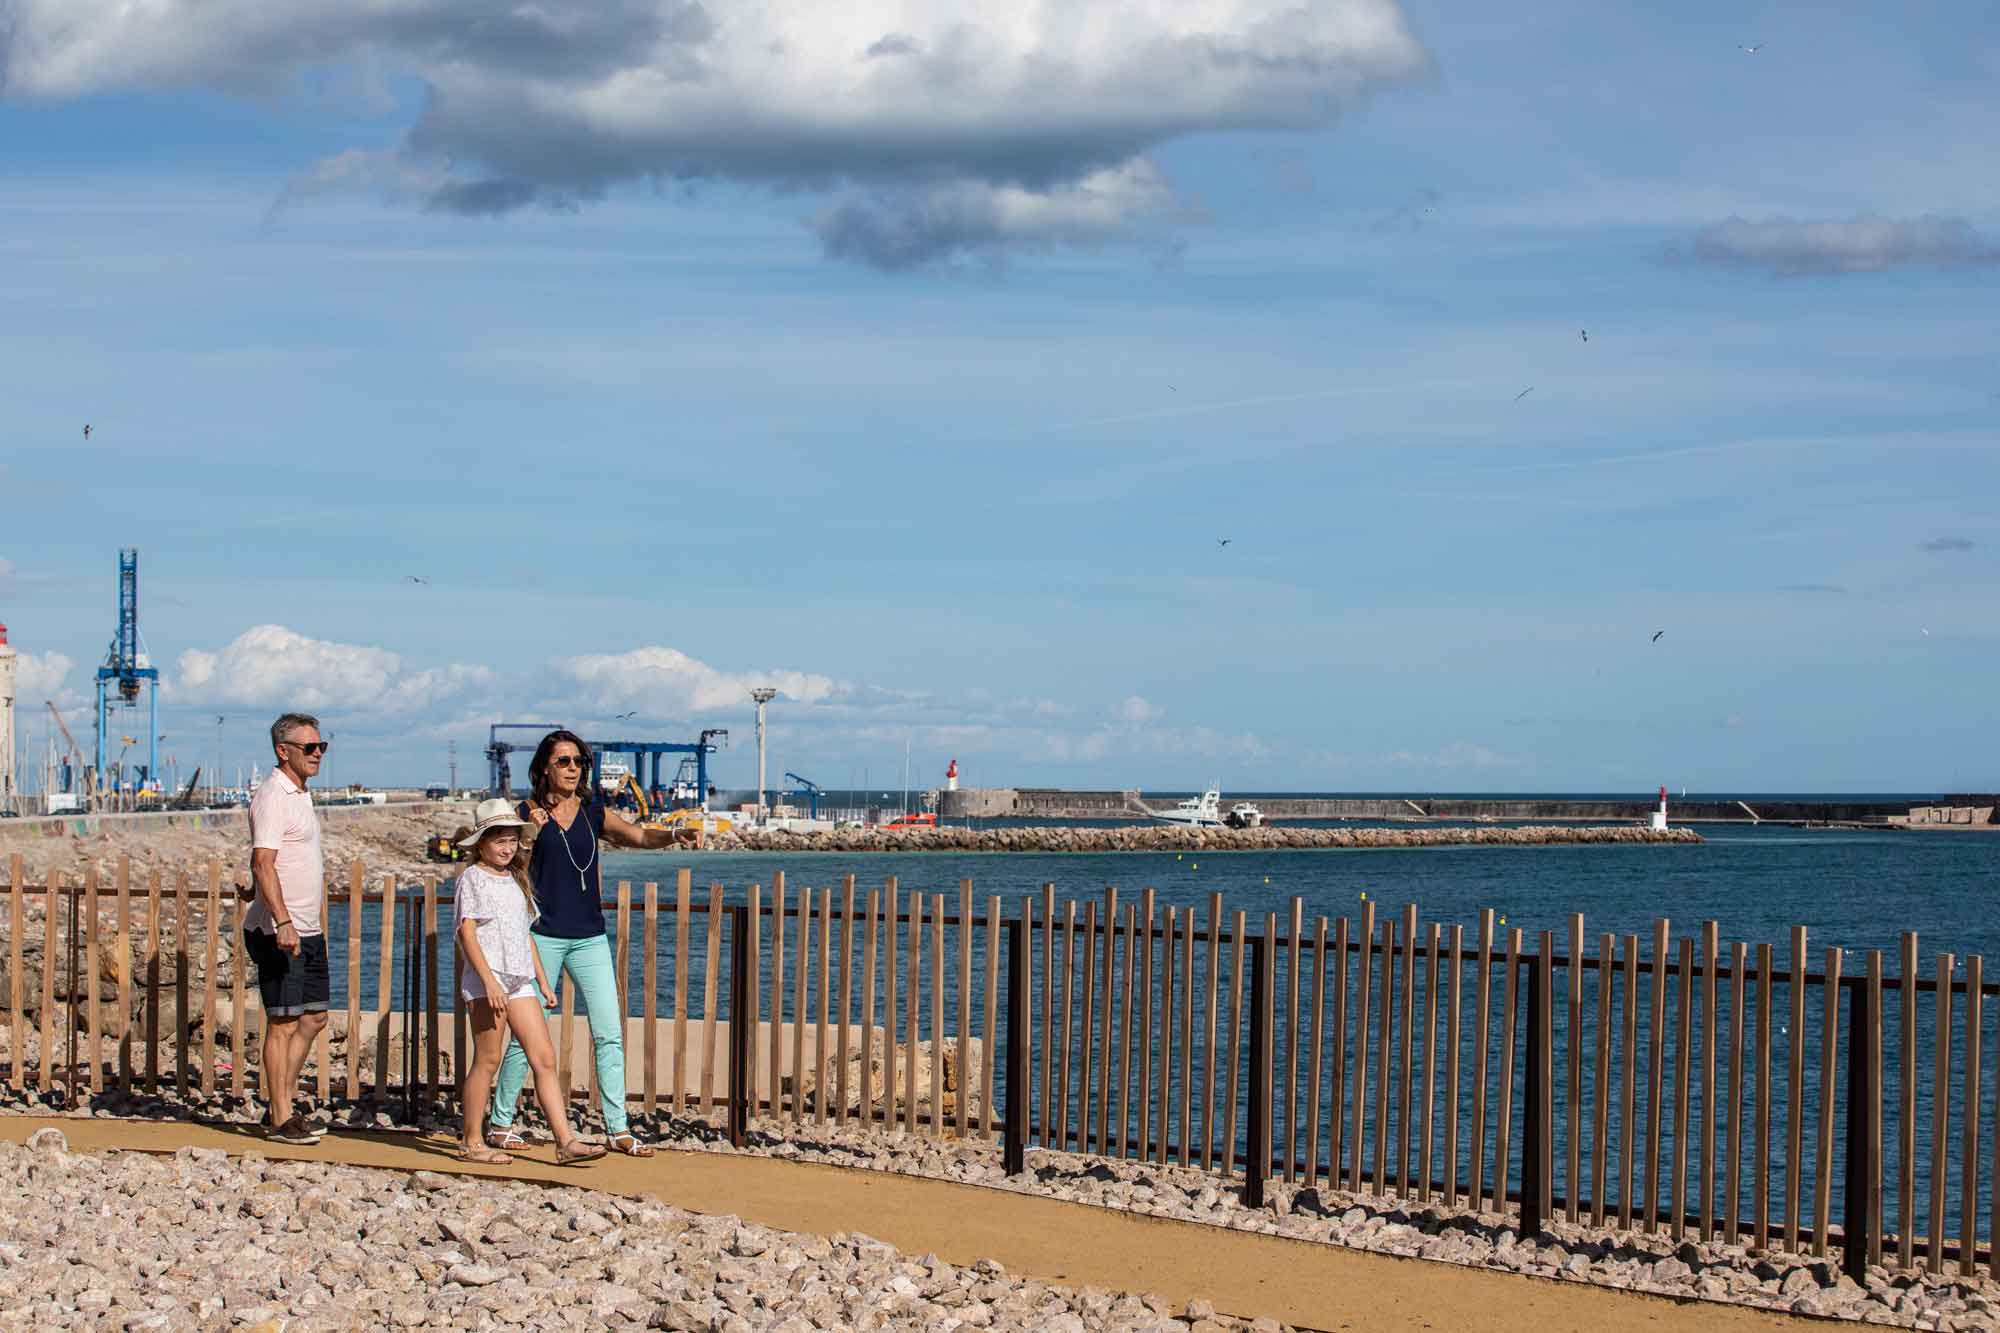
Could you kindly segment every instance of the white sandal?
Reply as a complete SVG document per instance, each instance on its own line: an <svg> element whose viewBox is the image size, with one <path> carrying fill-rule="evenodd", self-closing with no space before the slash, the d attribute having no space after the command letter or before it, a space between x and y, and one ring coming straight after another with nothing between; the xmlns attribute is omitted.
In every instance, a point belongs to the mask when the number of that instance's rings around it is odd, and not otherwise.
<svg viewBox="0 0 2000 1333"><path fill-rule="evenodd" d="M522 1135L510 1128L489 1129L486 1138L486 1143L489 1148L500 1151L515 1151L524 1149L527 1145Z"/></svg>

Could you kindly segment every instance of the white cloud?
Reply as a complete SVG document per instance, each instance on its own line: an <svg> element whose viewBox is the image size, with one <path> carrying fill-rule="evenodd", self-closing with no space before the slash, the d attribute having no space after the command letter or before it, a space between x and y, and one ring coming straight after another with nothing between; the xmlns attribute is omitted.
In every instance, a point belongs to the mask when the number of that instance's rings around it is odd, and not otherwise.
<svg viewBox="0 0 2000 1333"><path fill-rule="evenodd" d="M381 648L314 639L283 626L266 624L248 629L217 652L189 649L179 656L177 673L163 683L163 693L179 701L321 711L404 713L425 709L493 677L482 666L458 665L405 673L398 653Z"/></svg>
<svg viewBox="0 0 2000 1333"><path fill-rule="evenodd" d="M1119 706L1119 716L1125 721L1137 724L1141 724L1158 719L1161 714L1159 709L1141 696L1133 695L1127 697Z"/></svg>
<svg viewBox="0 0 2000 1333"><path fill-rule="evenodd" d="M1900 221L1871 215L1848 220L1801 221L1785 218L1756 223L1736 217L1705 227L1694 237L1694 257L1708 263L1764 268L1779 276L1872 272L1898 267L1929 266L1941 268L2000 263L2000 249L1986 244L1968 223L1960 219L1928 216Z"/></svg>
<svg viewBox="0 0 2000 1333"><path fill-rule="evenodd" d="M806 705L825 704L852 688L823 675L792 670L734 673L723 672L676 649L653 645L614 655L594 655L562 660L551 667L559 679L582 690L582 698L570 702L607 712L635 708L654 718L749 708L748 691L754 687L776 687L783 699Z"/></svg>
<svg viewBox="0 0 2000 1333"><path fill-rule="evenodd" d="M74 664L70 658L59 652L52 651L44 654L20 653L16 660L16 713L29 706L39 707L43 699L55 700L59 706L79 697L65 691L66 679Z"/></svg>
<svg viewBox="0 0 2000 1333"><path fill-rule="evenodd" d="M1094 0L1008 7L983 0L731 0L553 0L503 6L479 0L12 0L0 41L0 88L15 97L64 98L139 87L200 86L270 96L304 73L414 76L428 92L421 117L397 151L405 166L342 153L305 175L300 191L357 183L416 192L441 211L496 214L531 203L576 203L623 181L721 179L787 188L889 190L874 200L849 200L815 222L831 251L892 268L968 250L1098 241L1166 197L1147 150L1201 132L1322 128L1379 89L1426 78L1433 67L1395 0Z"/></svg>

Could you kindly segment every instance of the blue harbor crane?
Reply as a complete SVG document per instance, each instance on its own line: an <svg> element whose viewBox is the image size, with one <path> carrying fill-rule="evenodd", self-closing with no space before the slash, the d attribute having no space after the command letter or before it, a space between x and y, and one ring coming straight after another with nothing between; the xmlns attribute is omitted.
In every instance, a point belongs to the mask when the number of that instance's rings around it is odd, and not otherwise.
<svg viewBox="0 0 2000 1333"><path fill-rule="evenodd" d="M118 555L119 583L117 629L104 662L96 672L96 782L99 790L116 794L121 784L107 762L107 748L113 734L111 714L114 709L136 708L142 691L146 695L147 719L146 741L147 765L138 774L137 788L142 791L158 783L157 671L143 647L138 628L137 548L120 548Z"/></svg>
<svg viewBox="0 0 2000 1333"><path fill-rule="evenodd" d="M545 734L560 728L560 723L506 723L492 724L489 729L489 744L484 751L489 763L490 780L489 784L490 796L505 797L511 795L511 773L507 756L522 747L500 740L497 733L502 730L528 730Z"/></svg>
<svg viewBox="0 0 2000 1333"><path fill-rule="evenodd" d="M804 796L810 801L810 817L816 820L818 816L818 802L823 789L819 785L791 772L785 772L784 779L798 784L797 789L784 793L788 802L796 797Z"/></svg>

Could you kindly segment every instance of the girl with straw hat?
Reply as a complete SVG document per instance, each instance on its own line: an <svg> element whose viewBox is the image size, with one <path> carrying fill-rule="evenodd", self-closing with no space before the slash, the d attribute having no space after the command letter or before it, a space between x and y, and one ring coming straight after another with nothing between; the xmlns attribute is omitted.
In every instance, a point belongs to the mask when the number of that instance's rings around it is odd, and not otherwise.
<svg viewBox="0 0 2000 1333"><path fill-rule="evenodd" d="M481 802L475 811L476 825L457 838L457 846L473 853L473 861L455 882L456 935L463 962L463 997L469 1004L475 1051L463 1088L462 1160L495 1165L512 1161L510 1155L486 1146L480 1134L489 1094L510 1030L532 1067L537 1099L552 1126L558 1165L568 1165L604 1156L604 1147L582 1142L574 1133L567 1118L544 1008L555 1008L554 993L528 934L535 903L518 831L526 824L503 798Z"/></svg>

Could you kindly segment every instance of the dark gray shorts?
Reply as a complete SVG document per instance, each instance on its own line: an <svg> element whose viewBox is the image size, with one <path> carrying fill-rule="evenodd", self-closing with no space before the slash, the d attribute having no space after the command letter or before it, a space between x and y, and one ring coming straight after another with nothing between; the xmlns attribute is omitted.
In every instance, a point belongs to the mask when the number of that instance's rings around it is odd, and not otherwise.
<svg viewBox="0 0 2000 1333"><path fill-rule="evenodd" d="M247 953L255 964L263 1008L268 1018L291 1018L310 1011L325 1011L329 1005L330 989L325 935L300 936L300 952L293 956L279 947L274 935L257 929L244 931Z"/></svg>

